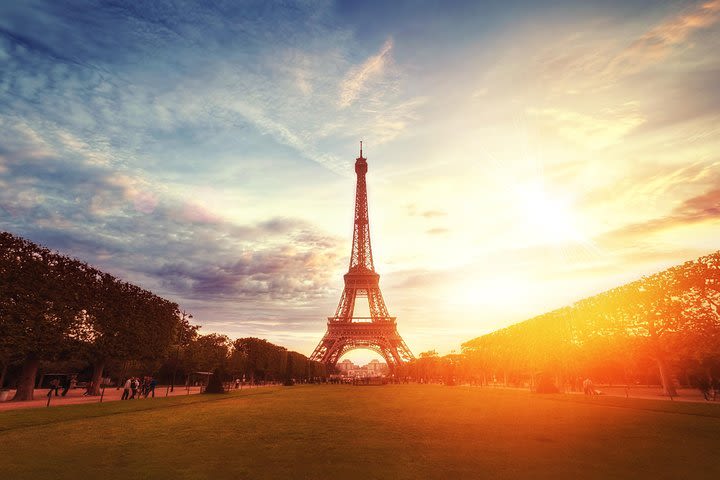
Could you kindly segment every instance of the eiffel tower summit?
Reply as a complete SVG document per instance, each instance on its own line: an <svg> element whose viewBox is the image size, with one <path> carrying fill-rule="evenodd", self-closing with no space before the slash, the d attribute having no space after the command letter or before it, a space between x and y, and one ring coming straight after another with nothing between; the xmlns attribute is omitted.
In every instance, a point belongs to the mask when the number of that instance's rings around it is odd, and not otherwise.
<svg viewBox="0 0 720 480"><path fill-rule="evenodd" d="M409 349L397 331L396 318L389 315L379 285L379 275L375 272L370 238L366 178L368 168L367 159L363 157L361 141L360 143L360 155L355 162L355 171L357 176L353 239L348 272L344 276L344 289L338 306L334 316L328 317L327 330L324 336L312 354L311 359L334 366L345 353L355 349L370 349L382 355L391 369L414 358ZM357 298L367 298L370 317L359 317L354 315Z"/></svg>

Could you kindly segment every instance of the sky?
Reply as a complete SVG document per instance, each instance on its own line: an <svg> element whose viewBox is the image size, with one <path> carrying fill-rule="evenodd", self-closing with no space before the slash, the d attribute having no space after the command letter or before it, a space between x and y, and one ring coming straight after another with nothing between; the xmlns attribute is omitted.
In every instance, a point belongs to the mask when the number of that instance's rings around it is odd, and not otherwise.
<svg viewBox="0 0 720 480"><path fill-rule="evenodd" d="M122 2L0 1L0 228L75 257L178 303L206 333L260 337L309 355L322 336L340 297L351 248L355 179L353 163L364 140L373 254L386 303L411 351L449 353L467 340L718 249L720 202L720 0L693 2L625 1L565 2L472 1ZM363 350L346 357L363 361L375 356Z"/></svg>

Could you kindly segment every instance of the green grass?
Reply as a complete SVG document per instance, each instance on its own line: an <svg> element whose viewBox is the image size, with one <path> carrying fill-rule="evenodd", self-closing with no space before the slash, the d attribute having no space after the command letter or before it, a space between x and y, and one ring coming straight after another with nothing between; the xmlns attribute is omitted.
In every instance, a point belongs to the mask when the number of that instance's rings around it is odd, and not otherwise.
<svg viewBox="0 0 720 480"><path fill-rule="evenodd" d="M560 395L542 396L523 392L461 387L391 385L380 387L320 386L271 387L218 396L196 396L0 412L0 477L10 479L54 478L152 479L159 478L188 479L222 478L243 479L349 479L648 478L655 479L720 478L720 405L670 403L661 401Z"/></svg>

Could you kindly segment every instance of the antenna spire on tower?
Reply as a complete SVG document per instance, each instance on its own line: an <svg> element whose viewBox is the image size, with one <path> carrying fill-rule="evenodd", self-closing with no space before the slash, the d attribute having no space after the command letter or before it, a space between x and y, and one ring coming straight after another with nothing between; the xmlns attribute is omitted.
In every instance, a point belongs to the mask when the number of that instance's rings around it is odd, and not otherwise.
<svg viewBox="0 0 720 480"><path fill-rule="evenodd" d="M360 158L363 158L362 148L362 144L363 142L361 139L360 144Z"/></svg>

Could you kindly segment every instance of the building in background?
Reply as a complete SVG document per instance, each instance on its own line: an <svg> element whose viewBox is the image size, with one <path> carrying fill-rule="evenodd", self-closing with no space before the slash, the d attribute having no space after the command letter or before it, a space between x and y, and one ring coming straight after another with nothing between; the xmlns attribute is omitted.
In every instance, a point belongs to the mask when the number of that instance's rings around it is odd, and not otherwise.
<svg viewBox="0 0 720 480"><path fill-rule="evenodd" d="M341 376L346 377L362 378L369 377L378 377L386 375L389 370L387 364L374 359L364 366L357 366L350 359L345 359L337 364L337 368Z"/></svg>

